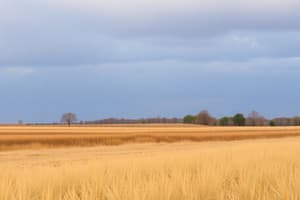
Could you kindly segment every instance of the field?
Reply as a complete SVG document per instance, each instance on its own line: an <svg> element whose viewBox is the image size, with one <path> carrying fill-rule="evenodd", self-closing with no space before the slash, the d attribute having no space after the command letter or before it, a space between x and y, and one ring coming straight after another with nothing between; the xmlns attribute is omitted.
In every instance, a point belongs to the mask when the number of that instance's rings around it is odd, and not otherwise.
<svg viewBox="0 0 300 200"><path fill-rule="evenodd" d="M208 199L217 200L254 199L258 200L273 199L300 199L300 137L296 137L300 131L298 127L288 127L224 128L169 125L164 127L157 125L147 126L142 125L138 126L80 127L1 127L1 139L5 142L5 135L12 134L10 139L18 140L18 136L31 140L44 141L52 137L57 138L83 138L86 132L89 138L98 137L113 137L122 138L129 135L132 140L126 140L119 145L95 145L103 143L81 143L71 144L42 143L14 144L16 148L11 148L8 143L2 143L3 148L0 154L0 200L38 200L42 199L49 200L88 200L92 199L109 200L151 200ZM139 140L132 139L146 136L156 138L164 138L165 134L172 139L159 141L147 139ZM44 140L37 140L40 136Z"/></svg>
<svg viewBox="0 0 300 200"><path fill-rule="evenodd" d="M107 125L90 127L82 126L69 127L63 126L0 126L0 151L19 149L55 148L58 147L108 145L119 145L129 143L145 143L193 141L226 141L248 139L271 138L276 138L292 136L300 136L300 127L211 127L174 124L166 125L157 125Z"/></svg>

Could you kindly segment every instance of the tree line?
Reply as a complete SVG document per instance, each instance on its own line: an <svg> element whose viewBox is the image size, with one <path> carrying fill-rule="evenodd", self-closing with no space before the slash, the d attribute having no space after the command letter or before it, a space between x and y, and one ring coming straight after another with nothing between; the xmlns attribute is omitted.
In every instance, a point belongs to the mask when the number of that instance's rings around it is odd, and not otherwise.
<svg viewBox="0 0 300 200"><path fill-rule="evenodd" d="M232 116L225 116L218 119L212 116L207 110L203 110L196 115L187 115L182 118L167 118L163 117L149 118L131 119L119 118L110 118L98 120L90 121L80 121L79 124L141 124L146 123L144 124L159 123L177 123L196 124L212 126L300 126L300 116L292 117L291 118L287 117L279 117L271 119L272 120L267 119L256 111L251 112L245 117L242 113L238 113ZM78 121L75 113L64 113L61 118L61 123L67 124L69 126L74 123Z"/></svg>
<svg viewBox="0 0 300 200"><path fill-rule="evenodd" d="M241 113L238 113L232 116L225 116L221 118L218 119L210 115L210 113L206 110L202 111L196 115L187 115L183 118L183 122L185 123L192 124L197 124L215 126L299 126L300 124L300 116L290 117L292 118L286 117L279 117L271 119L267 119L263 116L257 112L255 111L250 112L246 117Z"/></svg>
<svg viewBox="0 0 300 200"><path fill-rule="evenodd" d="M183 123L183 119L181 118L168 118L164 117L146 118L135 119L117 118L109 118L97 120L89 121L79 121L78 123L78 119L75 113L64 113L61 117L60 122L69 126L74 123L81 124L140 124L167 123Z"/></svg>
<svg viewBox="0 0 300 200"><path fill-rule="evenodd" d="M110 118L98 120L90 121L83 122L85 123L88 124L132 124L157 123L183 123L183 119L181 118L172 118L160 117L157 117L153 118L145 118L135 119L117 118Z"/></svg>

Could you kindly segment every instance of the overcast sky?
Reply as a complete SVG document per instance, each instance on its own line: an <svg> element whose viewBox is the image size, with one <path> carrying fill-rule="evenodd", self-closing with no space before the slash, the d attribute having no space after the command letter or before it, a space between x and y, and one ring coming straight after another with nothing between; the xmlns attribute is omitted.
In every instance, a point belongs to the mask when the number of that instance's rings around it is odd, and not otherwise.
<svg viewBox="0 0 300 200"><path fill-rule="evenodd" d="M299 101L300 97L300 0L225 0L84 0L0 0L0 122L15 122L20 119L26 122L49 122L58 121L63 112L75 112L80 120L99 119L109 117L126 117L131 118L165 116L170 117L180 117L186 114L194 114L206 108L216 117L233 114L239 112L246 114L255 109L267 117L300 115Z"/></svg>

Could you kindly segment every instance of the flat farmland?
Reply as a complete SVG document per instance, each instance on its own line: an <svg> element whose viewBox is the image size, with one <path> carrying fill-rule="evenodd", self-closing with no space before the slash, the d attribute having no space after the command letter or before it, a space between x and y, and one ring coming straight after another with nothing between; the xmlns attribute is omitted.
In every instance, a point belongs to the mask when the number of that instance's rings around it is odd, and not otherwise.
<svg viewBox="0 0 300 200"><path fill-rule="evenodd" d="M278 138L294 136L300 136L300 127L212 127L191 125L175 124L166 124L162 125L158 124L147 125L141 124L135 125L112 125L90 126L73 126L69 127L65 126L0 126L0 151L23 149L53 148L60 147L85 146L108 145L118 145L130 143L170 143L188 141L200 142L209 141L226 141L250 139L271 138Z"/></svg>
<svg viewBox="0 0 300 200"><path fill-rule="evenodd" d="M291 199L296 200L300 199L300 137L230 141L163 143L127 144L115 146L75 147L66 148L40 149L34 149L0 152L0 200L92 200L96 199L103 200L192 200L200 199L225 200L246 199L244 200Z"/></svg>

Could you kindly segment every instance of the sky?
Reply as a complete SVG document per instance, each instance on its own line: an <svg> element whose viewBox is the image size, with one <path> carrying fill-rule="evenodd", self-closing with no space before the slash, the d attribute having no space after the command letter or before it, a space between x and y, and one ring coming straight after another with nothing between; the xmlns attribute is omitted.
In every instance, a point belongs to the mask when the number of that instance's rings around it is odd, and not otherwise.
<svg viewBox="0 0 300 200"><path fill-rule="evenodd" d="M294 0L150 0L29 0L25 1L13 0L0 0L0 122L9 123L21 120L25 122L58 122L63 112L75 112L80 120L91 120L111 117L122 118L161 117L181 117L187 114L195 114L206 108L215 118L240 112L246 115L254 109L268 118L279 116L293 116L300 115L299 101L300 97L300 0Z"/></svg>

